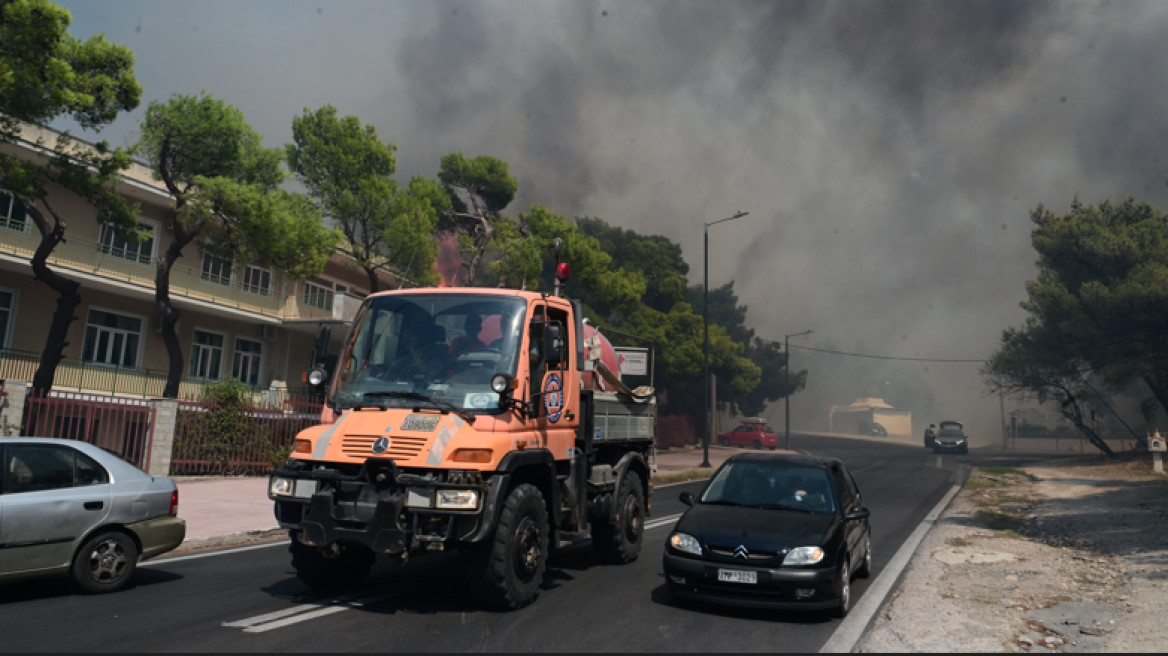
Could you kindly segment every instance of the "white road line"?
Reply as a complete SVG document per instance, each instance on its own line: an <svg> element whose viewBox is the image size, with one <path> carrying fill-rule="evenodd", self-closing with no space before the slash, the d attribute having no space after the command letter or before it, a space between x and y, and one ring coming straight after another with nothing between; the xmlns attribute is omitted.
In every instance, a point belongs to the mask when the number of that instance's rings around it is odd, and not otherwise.
<svg viewBox="0 0 1168 656"><path fill-rule="evenodd" d="M381 594L355 601L344 603L307 612L264 624L245 628L244 633L261 633L289 626L295 624L362 607L415 591L422 589L422 585L412 589L405 589Z"/></svg>
<svg viewBox="0 0 1168 656"><path fill-rule="evenodd" d="M903 544L894 557L864 594L861 600L853 609L821 649L819 653L850 653L862 637L865 629L871 620L883 605L885 600L899 576L911 559L917 547L956 494L961 490L961 486L954 486L933 509Z"/></svg>
<svg viewBox="0 0 1168 656"><path fill-rule="evenodd" d="M676 514L652 520L644 525L644 530L648 530L669 524L677 520L681 515L681 513Z"/></svg>
<svg viewBox="0 0 1168 656"><path fill-rule="evenodd" d="M142 567L162 565L178 562L212 557L280 546L287 546L288 540L281 540L275 542L236 548L217 550L203 553L146 561L138 564L138 567Z"/></svg>

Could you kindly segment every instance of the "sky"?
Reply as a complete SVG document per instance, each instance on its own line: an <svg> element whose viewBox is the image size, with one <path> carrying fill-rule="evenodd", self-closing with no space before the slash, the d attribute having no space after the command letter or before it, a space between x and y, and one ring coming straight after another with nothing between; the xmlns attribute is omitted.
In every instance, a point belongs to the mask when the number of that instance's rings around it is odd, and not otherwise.
<svg viewBox="0 0 1168 656"><path fill-rule="evenodd" d="M435 174L444 153L487 154L508 160L521 185L512 213L539 202L568 217L589 215L641 232L662 234L683 245L693 282L701 282L703 224L743 211L749 216L710 229L710 284L734 281L751 325L766 339L813 329L803 343L908 357L984 358L992 351L1005 327L1021 323L1026 281L1036 276L1028 213L1040 204L1065 212L1076 194L1089 203L1132 195L1168 207L1168 74L1162 41L1168 30L1168 4L1154 1L732 1L451 1L370 2L57 0L74 14L73 34L83 37L100 32L136 50L143 105L102 132L114 144L131 143L148 102L205 91L240 107L270 147L289 142L293 116L328 103L377 127L380 137L398 145L398 174ZM921 374L932 385L940 412L965 419L973 434L998 434L998 402L986 397L974 365L921 365ZM851 403L840 391L817 390L814 407L794 405L793 422L813 427L825 422L825 402Z"/></svg>

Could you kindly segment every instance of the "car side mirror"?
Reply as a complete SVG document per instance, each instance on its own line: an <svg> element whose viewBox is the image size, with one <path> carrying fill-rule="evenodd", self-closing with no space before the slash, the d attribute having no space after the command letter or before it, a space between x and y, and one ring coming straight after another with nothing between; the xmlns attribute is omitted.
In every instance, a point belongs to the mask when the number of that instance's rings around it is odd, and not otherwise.
<svg viewBox="0 0 1168 656"><path fill-rule="evenodd" d="M867 520L870 516L870 512L867 508L861 507L856 507L845 515L845 520L852 521Z"/></svg>
<svg viewBox="0 0 1168 656"><path fill-rule="evenodd" d="M695 497L693 493L688 491L684 491L679 496L679 501L688 506L693 506L695 502Z"/></svg>

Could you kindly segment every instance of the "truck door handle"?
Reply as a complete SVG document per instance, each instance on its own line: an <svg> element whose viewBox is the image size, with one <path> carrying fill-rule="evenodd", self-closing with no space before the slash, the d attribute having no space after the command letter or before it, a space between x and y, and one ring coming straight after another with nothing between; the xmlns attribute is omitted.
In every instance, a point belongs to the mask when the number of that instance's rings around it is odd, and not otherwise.
<svg viewBox="0 0 1168 656"><path fill-rule="evenodd" d="M93 511L102 510L104 506L104 502L100 501L92 501L84 503L84 509L89 511Z"/></svg>

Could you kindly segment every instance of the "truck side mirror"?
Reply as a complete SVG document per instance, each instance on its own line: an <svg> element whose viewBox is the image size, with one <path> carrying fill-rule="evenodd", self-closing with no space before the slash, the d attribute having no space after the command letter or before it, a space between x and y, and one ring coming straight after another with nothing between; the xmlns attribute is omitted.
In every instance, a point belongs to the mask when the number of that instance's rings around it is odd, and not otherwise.
<svg viewBox="0 0 1168 656"><path fill-rule="evenodd" d="M557 323L549 323L544 326L543 335L544 346L543 349L543 360L545 364L554 365L560 365L563 361L563 356L564 344L562 336L562 326Z"/></svg>
<svg viewBox="0 0 1168 656"><path fill-rule="evenodd" d="M325 325L320 328L315 342L316 356L316 360L315 365L322 365L326 362L331 343L331 326Z"/></svg>

